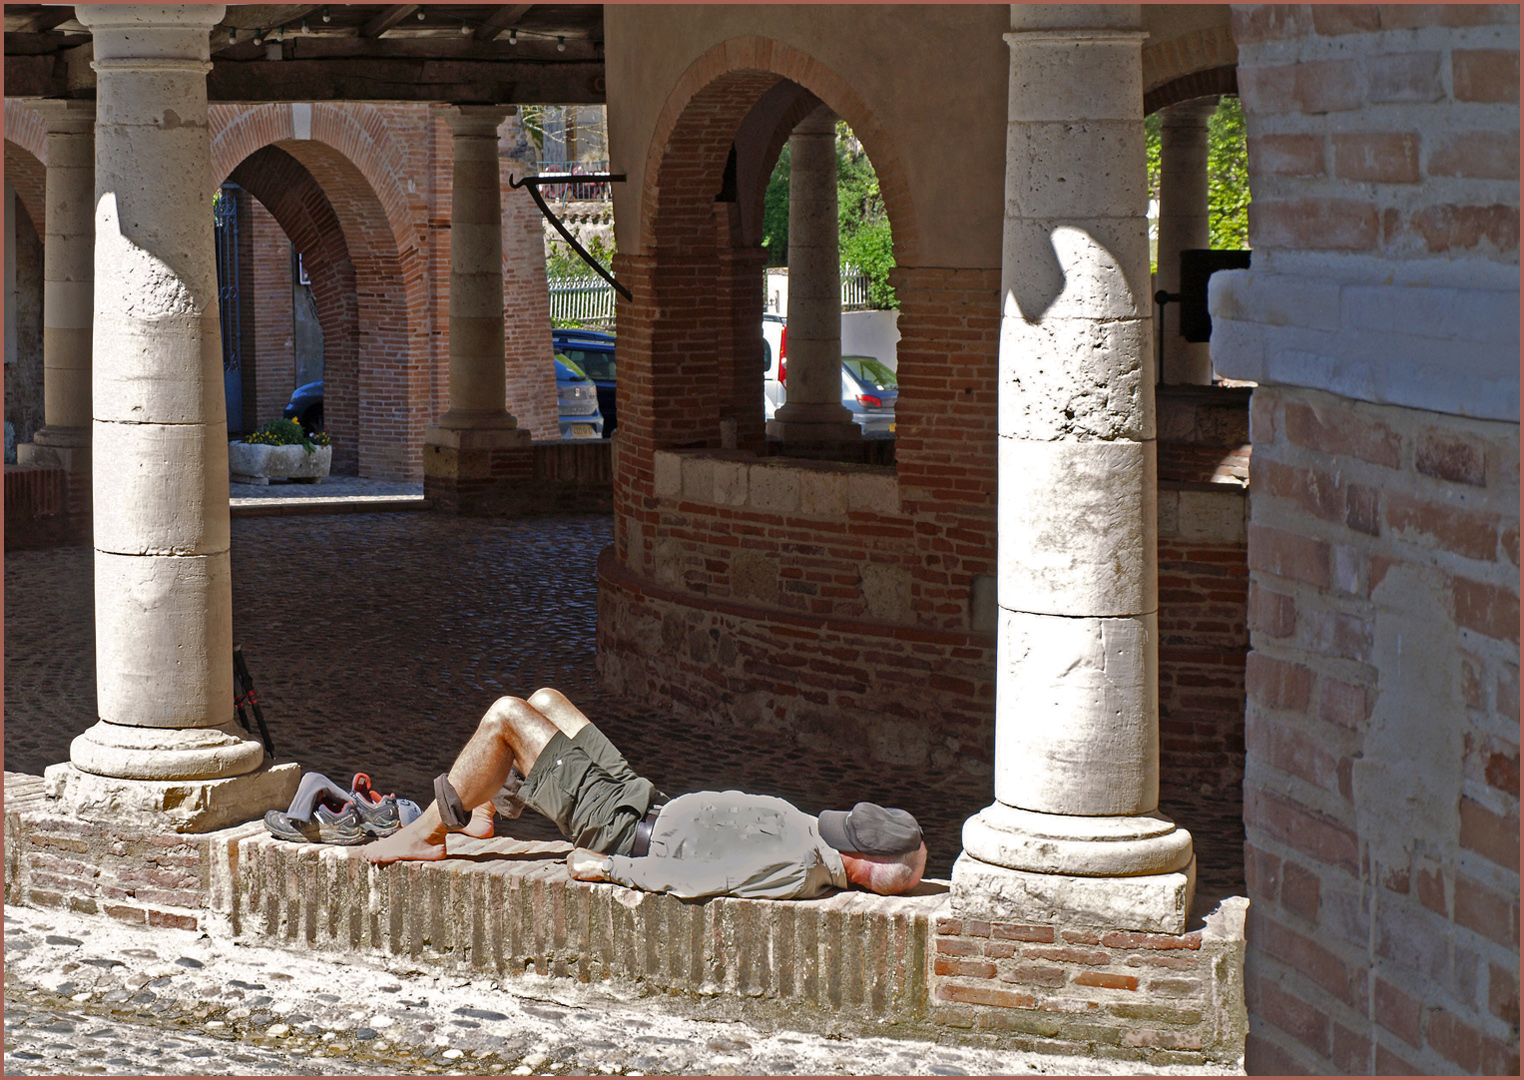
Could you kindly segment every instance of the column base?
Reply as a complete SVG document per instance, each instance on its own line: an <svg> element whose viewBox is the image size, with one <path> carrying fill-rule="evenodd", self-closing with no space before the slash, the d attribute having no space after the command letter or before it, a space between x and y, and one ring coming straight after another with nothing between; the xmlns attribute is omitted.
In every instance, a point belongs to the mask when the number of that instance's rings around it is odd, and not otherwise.
<svg viewBox="0 0 1524 1080"><path fill-rule="evenodd" d="M16 445L18 464L60 468L72 475L89 474L91 466L91 449L88 443L70 446L49 444L37 442Z"/></svg>
<svg viewBox="0 0 1524 1080"><path fill-rule="evenodd" d="M303 770L298 762L269 765L239 776L207 780L136 780L85 773L69 762L49 766L44 772L45 794L59 801L80 820L118 825L127 824L179 833L205 833L260 819L268 809L287 809L296 791Z"/></svg>
<svg viewBox="0 0 1524 1080"><path fill-rule="evenodd" d="M435 428L426 431L424 450L424 494L436 511L468 515L496 513L500 510L505 498L532 482L534 475L534 451L529 430L514 428Z"/></svg>
<svg viewBox="0 0 1524 1080"><path fill-rule="evenodd" d="M70 762L83 771L96 775L148 781L202 781L240 776L258 770L266 758L263 745L231 721L218 727L178 728L126 725L100 721L70 742Z"/></svg>
<svg viewBox="0 0 1524 1080"><path fill-rule="evenodd" d="M775 418L766 422L765 428L767 436L784 442L810 444L850 442L854 443L862 441L862 429L855 421L797 421L779 420Z"/></svg>
<svg viewBox="0 0 1524 1080"><path fill-rule="evenodd" d="M1124 877L1089 877L1018 870L984 863L965 852L956 860L952 874L951 909L960 918L990 919L1035 924L1055 924L1097 930L1126 930L1177 935L1184 933L1194 894L1196 863L1194 855L1182 871Z"/></svg>

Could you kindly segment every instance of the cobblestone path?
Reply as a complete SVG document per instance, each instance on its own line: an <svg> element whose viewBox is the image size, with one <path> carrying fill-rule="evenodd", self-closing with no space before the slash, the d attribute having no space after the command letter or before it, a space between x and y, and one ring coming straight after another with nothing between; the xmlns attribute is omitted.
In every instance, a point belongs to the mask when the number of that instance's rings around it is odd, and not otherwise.
<svg viewBox="0 0 1524 1080"><path fill-rule="evenodd" d="M961 847L961 823L993 800L991 772L975 763L943 772L884 766L876 770L847 769L773 736L726 723L692 725L604 691L595 665L596 556L611 540L611 516L563 515L516 519L458 519L430 513L388 512L237 518L231 523L235 640L243 646L281 759L293 759L347 787L355 771L367 771L378 788L427 803L434 776L447 769L493 697L555 686L577 702L626 754L633 766L671 794L707 788L733 788L783 796L809 813L866 799L905 807L921 820L929 844L928 876L946 878ZM68 759L69 741L95 721L92 550L81 547L7 553L5 564L5 767L39 775L47 765ZM1188 793L1175 793L1162 807L1196 835L1200 892L1218 896L1241 889L1241 823L1214 820L1214 810ZM522 839L560 839L550 824L529 813L503 829Z"/></svg>
<svg viewBox="0 0 1524 1080"><path fill-rule="evenodd" d="M619 999L605 990L530 975L506 983L421 971L402 959L328 957L233 943L181 930L130 928L107 919L7 907L5 917L5 1075L642 1075L845 1075L1136 1074L1138 1063L1042 1056L847 1032L800 1032L703 1013L708 1005L661 997ZM1209 1068L1177 1066L1155 1071L1176 1075L1210 1075Z"/></svg>

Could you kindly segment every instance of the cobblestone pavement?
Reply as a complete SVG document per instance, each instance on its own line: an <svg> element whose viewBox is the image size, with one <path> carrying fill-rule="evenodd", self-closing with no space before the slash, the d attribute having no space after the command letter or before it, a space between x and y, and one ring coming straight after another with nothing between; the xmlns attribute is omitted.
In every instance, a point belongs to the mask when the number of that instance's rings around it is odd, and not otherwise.
<svg viewBox="0 0 1524 1080"><path fill-rule="evenodd" d="M623 997L571 982L526 976L506 984L421 971L404 959L350 958L347 963L309 954L234 944L190 931L130 928L106 919L10 907L5 908L5 1075L518 1075L683 1074L710 1075L915 1075L1137 1074L1139 1063L1043 1056L872 1035L811 1034L701 1016L680 999ZM1145 1071L1176 1075L1212 1075L1213 1067L1173 1066Z"/></svg>
<svg viewBox="0 0 1524 1080"><path fill-rule="evenodd" d="M693 725L604 691L596 674L596 554L612 540L609 515L563 515L513 519L461 519L426 513L391 512L235 518L232 524L234 636L243 646L279 755L347 786L356 770L369 773L378 788L427 803L434 776L447 769L493 697L555 685L581 706L642 773L671 795L706 788L733 788L783 796L809 813L866 799L905 807L921 820L929 845L928 876L946 878L961 847L961 823L993 800L990 768L850 770L773 736L726 723ZM38 774L50 763L67 760L69 741L95 721L92 550L82 546L7 553L5 564L5 769ZM1194 832L1199 857L1198 894L1204 898L1242 891L1242 827L1209 801L1189 792L1171 794L1160 807ZM502 829L522 839L560 839L550 824L529 813ZM309 492L343 485L289 485Z"/></svg>

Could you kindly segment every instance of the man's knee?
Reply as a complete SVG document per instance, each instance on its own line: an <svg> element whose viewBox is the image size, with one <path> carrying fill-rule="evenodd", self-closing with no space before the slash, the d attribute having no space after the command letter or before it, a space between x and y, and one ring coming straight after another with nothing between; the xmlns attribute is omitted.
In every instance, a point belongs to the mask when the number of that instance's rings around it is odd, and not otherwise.
<svg viewBox="0 0 1524 1080"><path fill-rule="evenodd" d="M530 707L523 699L510 696L504 696L495 700L483 716L480 727L500 738L506 737L511 730L516 730L518 724Z"/></svg>
<svg viewBox="0 0 1524 1080"><path fill-rule="evenodd" d="M534 692L527 701L530 706L543 713L548 709L554 709L559 706L570 704L569 700L557 690L549 687L544 687Z"/></svg>

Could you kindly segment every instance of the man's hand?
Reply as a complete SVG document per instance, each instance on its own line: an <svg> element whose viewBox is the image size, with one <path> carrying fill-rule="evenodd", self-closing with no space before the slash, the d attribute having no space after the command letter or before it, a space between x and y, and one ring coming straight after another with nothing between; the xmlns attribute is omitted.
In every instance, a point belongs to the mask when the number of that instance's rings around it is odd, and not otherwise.
<svg viewBox="0 0 1524 1080"><path fill-rule="evenodd" d="M576 848L567 855L566 863L570 877L577 880L592 882L607 882L611 861L605 856L586 848Z"/></svg>

